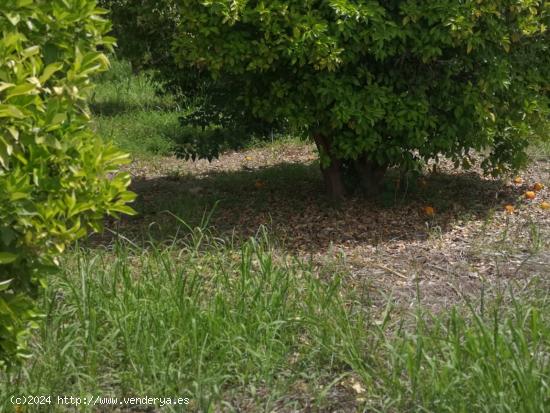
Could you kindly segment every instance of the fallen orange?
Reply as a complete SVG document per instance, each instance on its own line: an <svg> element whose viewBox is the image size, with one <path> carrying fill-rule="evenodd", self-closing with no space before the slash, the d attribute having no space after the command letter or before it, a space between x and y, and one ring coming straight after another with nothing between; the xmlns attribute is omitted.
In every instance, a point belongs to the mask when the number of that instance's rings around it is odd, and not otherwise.
<svg viewBox="0 0 550 413"><path fill-rule="evenodd" d="M542 183L538 182L536 182L533 186L532 190L536 192L541 191L544 187L544 185Z"/></svg>
<svg viewBox="0 0 550 413"><path fill-rule="evenodd" d="M434 208L430 206L427 206L423 208L424 213L429 216L433 216L435 214L435 210Z"/></svg>
<svg viewBox="0 0 550 413"><path fill-rule="evenodd" d="M505 211L510 214L513 214L515 211L515 207L512 205L508 204L504 206Z"/></svg>
<svg viewBox="0 0 550 413"><path fill-rule="evenodd" d="M516 184L520 184L523 183L523 179L522 178L518 176L519 177L514 178L513 182Z"/></svg>
<svg viewBox="0 0 550 413"><path fill-rule="evenodd" d="M258 189L263 188L265 186L265 182L261 180L256 180L255 183L255 187Z"/></svg>
<svg viewBox="0 0 550 413"><path fill-rule="evenodd" d="M550 203L545 201L543 201L540 205L541 208L545 210L550 209Z"/></svg>
<svg viewBox="0 0 550 413"><path fill-rule="evenodd" d="M528 199L532 200L533 199L536 197L536 193L532 191L526 191L524 194L525 198Z"/></svg>

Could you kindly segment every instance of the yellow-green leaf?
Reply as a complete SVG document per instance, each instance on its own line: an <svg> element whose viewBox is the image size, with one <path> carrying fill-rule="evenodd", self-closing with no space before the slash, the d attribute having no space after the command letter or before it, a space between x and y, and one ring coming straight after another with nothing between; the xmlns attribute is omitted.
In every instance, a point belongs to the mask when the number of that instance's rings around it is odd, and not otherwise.
<svg viewBox="0 0 550 413"><path fill-rule="evenodd" d="M22 111L14 105L0 104L0 117L11 117L20 119L24 118L24 115Z"/></svg>
<svg viewBox="0 0 550 413"><path fill-rule="evenodd" d="M9 264L13 262L17 259L17 255L9 252L0 252L0 264Z"/></svg>
<svg viewBox="0 0 550 413"><path fill-rule="evenodd" d="M36 86L32 84L28 83L24 84L18 85L11 89L9 93L7 94L6 99L7 101L11 98L16 96L32 94L31 92L35 91L36 90Z"/></svg>
<svg viewBox="0 0 550 413"><path fill-rule="evenodd" d="M42 74L39 78L40 82L43 84L56 72L62 69L64 64L60 63L53 63L51 64L50 64L44 69Z"/></svg>

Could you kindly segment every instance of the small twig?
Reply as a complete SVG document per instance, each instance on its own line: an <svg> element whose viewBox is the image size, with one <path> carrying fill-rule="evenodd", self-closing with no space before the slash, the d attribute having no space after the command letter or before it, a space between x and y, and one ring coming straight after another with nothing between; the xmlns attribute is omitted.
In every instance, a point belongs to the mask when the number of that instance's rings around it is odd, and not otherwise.
<svg viewBox="0 0 550 413"><path fill-rule="evenodd" d="M397 276L404 279L410 279L407 276L397 271L387 267L381 264L377 263L373 263L375 266L380 268Z"/></svg>
<svg viewBox="0 0 550 413"><path fill-rule="evenodd" d="M464 275L457 272L452 269L447 269L437 265L429 263L426 264L426 265L433 268L443 272L451 274L458 277Z"/></svg>
<svg viewBox="0 0 550 413"><path fill-rule="evenodd" d="M454 291L457 296L463 298L464 296L464 294L457 289L454 285L449 282L446 282L447 285Z"/></svg>
<svg viewBox="0 0 550 413"><path fill-rule="evenodd" d="M110 232L117 237L121 238L122 239L130 244L136 248L140 248L139 246L128 238L123 235L117 231L114 231L109 228L105 228L106 230Z"/></svg>

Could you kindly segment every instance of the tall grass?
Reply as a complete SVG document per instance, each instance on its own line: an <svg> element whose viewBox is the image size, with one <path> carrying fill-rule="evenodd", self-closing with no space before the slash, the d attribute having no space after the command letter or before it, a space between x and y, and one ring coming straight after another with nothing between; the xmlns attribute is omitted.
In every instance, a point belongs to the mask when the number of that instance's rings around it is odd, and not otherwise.
<svg viewBox="0 0 550 413"><path fill-rule="evenodd" d="M400 411L465 412L547 412L550 400L550 388L548 380L550 376L550 321L547 315L548 305L546 300L535 304L513 300L511 304L505 305L497 300L492 309L482 313L470 306L464 315L455 308L444 314L436 317L424 314L418 317L413 330L400 332L396 337L385 341L388 370L379 370L383 374L381 390L386 393L385 409ZM369 370L362 369L363 376L371 377Z"/></svg>
<svg viewBox="0 0 550 413"><path fill-rule="evenodd" d="M162 83L155 79L152 73L146 72L133 73L130 62L114 58L112 58L110 70L97 77L95 81L96 85L90 104L97 115L110 116L135 111L173 110L177 108L175 97L166 91Z"/></svg>
<svg viewBox="0 0 550 413"><path fill-rule="evenodd" d="M118 243L112 251L75 250L68 258L61 273L52 278L40 301L46 317L35 338L33 359L0 380L0 411L11 411L10 396L21 394L143 396L178 396L191 398L187 411L240 411L245 403L251 411L300 410L309 408L332 411L344 403L355 411L427 412L546 412L550 401L550 324L547 299L509 299L485 303L479 308L471 304L435 316L425 314L420 305L414 318L399 316L392 308L390 299L385 312L373 310L364 291L347 289L343 273L324 276L310 263L276 255L265 238L253 239L238 248L195 231L194 241L184 245L152 246L142 250ZM345 385L351 378L361 385L355 388ZM51 411L66 411L67 406L51 406ZM93 411L90 407L80 406L80 411ZM179 411L166 406L163 411Z"/></svg>
<svg viewBox="0 0 550 413"><path fill-rule="evenodd" d="M156 80L152 74L147 72L133 73L130 63L113 58L111 69L97 78L94 93L89 103L94 115L94 124L97 131L103 137L116 143L122 150L127 151L135 155L170 155L174 149L174 144L181 132L179 123L180 109L175 96L165 90L163 84Z"/></svg>
<svg viewBox="0 0 550 413"><path fill-rule="evenodd" d="M300 354L294 363L315 366L330 363L330 348L309 334L310 327L333 315L335 306L339 306L338 294L333 294L339 283L339 277L326 285L314 277L309 265L297 262L276 264L265 242L250 241L237 251L218 245L210 245L205 253L195 246L181 250L152 248L142 251L119 245L114 254L79 250L65 266L66 270L51 282L41 302L47 316L35 344L36 360L15 374L5 394L21 393L50 394L179 395L190 397L201 411L206 411L228 391L246 392L250 385L272 388L288 367L293 354Z"/></svg>

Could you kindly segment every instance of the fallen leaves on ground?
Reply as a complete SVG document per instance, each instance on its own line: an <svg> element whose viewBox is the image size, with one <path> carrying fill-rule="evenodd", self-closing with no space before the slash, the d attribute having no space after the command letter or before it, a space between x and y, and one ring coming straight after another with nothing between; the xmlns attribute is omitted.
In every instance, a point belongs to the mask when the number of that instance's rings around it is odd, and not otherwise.
<svg viewBox="0 0 550 413"><path fill-rule="evenodd" d="M211 229L221 237L244 239L257 234L259 226L265 225L281 251L308 258L319 264L345 256L341 270L348 275L349 288L367 283L378 294L394 292L397 301L407 305L415 300L416 292L420 286L423 298L438 308L447 306L462 294L478 294L482 285L491 284L492 280L515 279L540 274L550 268L550 255L547 251L550 228L550 204L546 201L513 205L529 191L541 200L548 199L550 192L544 184L549 182L548 161L541 158L524 173L534 184L526 186L521 178L506 182L482 176L478 170L471 172L457 171L444 161L436 174L427 173L415 182L418 188L417 194L403 194L410 182L400 181L402 190L388 193L391 203L385 206L379 202L356 197L336 206L324 197L321 177L315 164L317 156L312 145L291 145L274 148L259 148L242 152L230 152L213 161L184 161L176 158L146 159L135 160L128 168L134 179L133 187L140 195L141 217L125 218L113 223L121 233L131 239L148 230L153 222L158 223L160 236L168 239L176 233L177 225L174 218L159 212L174 207L180 198L192 197L198 218L211 209L215 201L220 201L210 221ZM303 166L310 176L293 175L292 181L277 180L277 172L293 165ZM538 255L529 256L532 240L529 228L534 221L539 232L540 246ZM178 171L177 179L168 179L174 169ZM539 192L531 191L538 182ZM270 178L266 186L266 173ZM426 214L432 218L427 223Z"/></svg>

